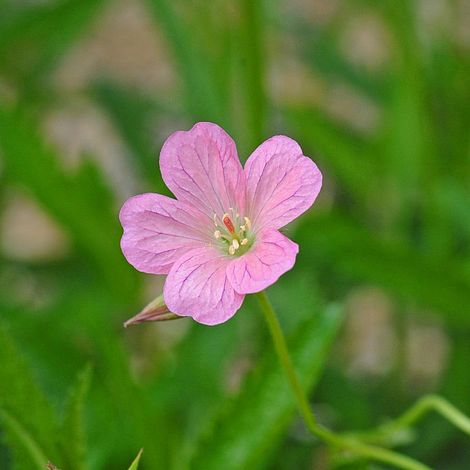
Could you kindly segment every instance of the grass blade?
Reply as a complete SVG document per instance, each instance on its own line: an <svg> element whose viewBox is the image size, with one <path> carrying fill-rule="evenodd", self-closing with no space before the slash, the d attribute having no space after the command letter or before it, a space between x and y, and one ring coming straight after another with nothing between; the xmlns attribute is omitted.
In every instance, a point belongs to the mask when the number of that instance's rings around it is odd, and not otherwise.
<svg viewBox="0 0 470 470"><path fill-rule="evenodd" d="M0 405L2 422L7 432L7 438L14 451L15 459L25 462L41 464L44 469L47 459L58 461L59 452L57 446L57 424L55 415L45 397L33 378L29 368L21 356L17 346L4 328L0 325L0 381Z"/></svg>
<svg viewBox="0 0 470 470"><path fill-rule="evenodd" d="M60 437L62 450L66 463L65 467L71 470L86 470L86 439L84 426L82 417L84 409L84 401L90 385L91 379L91 367L87 366L78 376L75 384L70 391L68 401L65 408L64 417L61 428Z"/></svg>
<svg viewBox="0 0 470 470"><path fill-rule="evenodd" d="M120 229L112 195L96 166L86 161L75 175L68 173L61 167L58 155L45 142L24 108L9 109L0 107L0 146L5 164L5 171L8 182L21 185L27 188L44 208L58 221L71 237L80 251L86 256L91 265L98 268L103 275L110 289L119 298L132 298L136 291L136 275L125 262L119 248Z"/></svg>
<svg viewBox="0 0 470 470"><path fill-rule="evenodd" d="M0 408L0 423L2 423L8 435L7 439L10 445L15 447L15 451L26 454L20 458L29 457L29 461L37 470L44 470L48 460L40 446L31 436L21 424L9 413L5 410Z"/></svg>
<svg viewBox="0 0 470 470"><path fill-rule="evenodd" d="M139 465L140 459L142 455L143 451L143 449L141 449L138 454L137 456L129 468L129 470L137 470Z"/></svg>

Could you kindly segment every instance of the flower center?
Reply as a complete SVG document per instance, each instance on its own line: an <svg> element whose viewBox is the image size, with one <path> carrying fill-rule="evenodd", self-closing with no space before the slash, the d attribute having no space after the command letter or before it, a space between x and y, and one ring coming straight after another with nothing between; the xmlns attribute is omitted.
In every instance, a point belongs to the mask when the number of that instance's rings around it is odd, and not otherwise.
<svg viewBox="0 0 470 470"><path fill-rule="evenodd" d="M254 240L254 235L251 229L251 222L248 217L241 217L234 209L230 208L229 213L224 213L221 219L214 213L214 222L216 229L213 234L214 237L219 243L220 248L226 253L232 256L239 256L247 252L252 245Z"/></svg>

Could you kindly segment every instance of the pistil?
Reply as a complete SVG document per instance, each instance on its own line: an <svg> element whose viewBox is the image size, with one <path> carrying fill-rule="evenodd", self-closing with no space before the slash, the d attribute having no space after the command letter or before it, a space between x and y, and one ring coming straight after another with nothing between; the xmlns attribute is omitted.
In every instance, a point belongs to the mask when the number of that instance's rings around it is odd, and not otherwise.
<svg viewBox="0 0 470 470"><path fill-rule="evenodd" d="M240 224L240 215L230 207L232 218L228 213L224 213L221 222L215 213L214 216L214 224L216 228L214 232L214 238L223 242L223 244L229 255L242 254L245 252L248 247L251 237L250 238L251 223L248 217L243 217L244 224Z"/></svg>
<svg viewBox="0 0 470 470"><path fill-rule="evenodd" d="M231 234L234 234L235 232L235 228L232 221L227 213L226 212L223 216L222 220L224 224Z"/></svg>

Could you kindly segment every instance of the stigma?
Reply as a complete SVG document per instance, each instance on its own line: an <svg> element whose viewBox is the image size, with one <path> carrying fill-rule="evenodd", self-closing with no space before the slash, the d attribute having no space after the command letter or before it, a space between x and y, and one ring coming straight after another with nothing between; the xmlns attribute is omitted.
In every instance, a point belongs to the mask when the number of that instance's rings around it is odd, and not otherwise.
<svg viewBox="0 0 470 470"><path fill-rule="evenodd" d="M220 220L218 216L214 213L214 224L216 229L213 233L214 238L219 242L221 249L231 256L240 255L247 251L251 245L250 241L254 238L251 232L251 220L247 217L240 217L240 214L230 208L230 213L224 213Z"/></svg>
<svg viewBox="0 0 470 470"><path fill-rule="evenodd" d="M231 234L234 234L235 232L235 228L232 221L227 213L225 213L222 218L222 220L225 226Z"/></svg>

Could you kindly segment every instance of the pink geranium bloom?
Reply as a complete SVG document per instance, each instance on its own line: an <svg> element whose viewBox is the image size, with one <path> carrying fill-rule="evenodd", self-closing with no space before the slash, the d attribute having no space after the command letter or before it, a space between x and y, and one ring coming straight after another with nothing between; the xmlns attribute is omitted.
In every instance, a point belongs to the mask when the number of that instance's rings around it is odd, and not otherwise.
<svg viewBox="0 0 470 470"><path fill-rule="evenodd" d="M169 310L180 316L189 316L201 323L209 325L219 324L231 318L240 307L246 294L262 291L293 267L299 246L280 233L280 229L308 209L317 197L322 183L322 175L313 161L303 155L301 148L294 140L284 136L274 136L263 143L252 153L243 169L237 154L235 143L225 131L215 124L203 122L195 125L191 130L176 132L167 139L160 153L160 166L163 179L177 199L151 193L131 197L121 209L120 218L124 231L121 243L122 250L129 263L142 272L153 274L167 275L163 293L165 302Z"/></svg>

